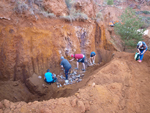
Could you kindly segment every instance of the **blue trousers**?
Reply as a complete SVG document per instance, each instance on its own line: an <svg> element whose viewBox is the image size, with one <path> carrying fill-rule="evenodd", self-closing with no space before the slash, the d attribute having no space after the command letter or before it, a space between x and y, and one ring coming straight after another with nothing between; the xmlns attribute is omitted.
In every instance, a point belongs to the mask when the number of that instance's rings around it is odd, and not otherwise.
<svg viewBox="0 0 150 113"><path fill-rule="evenodd" d="M69 69L65 69L65 74L67 81L68 79L68 73L71 68L71 66Z"/></svg>
<svg viewBox="0 0 150 113"><path fill-rule="evenodd" d="M141 55L140 53L140 60L142 60L144 56L144 54ZM144 50L140 50L140 51L142 54Z"/></svg>

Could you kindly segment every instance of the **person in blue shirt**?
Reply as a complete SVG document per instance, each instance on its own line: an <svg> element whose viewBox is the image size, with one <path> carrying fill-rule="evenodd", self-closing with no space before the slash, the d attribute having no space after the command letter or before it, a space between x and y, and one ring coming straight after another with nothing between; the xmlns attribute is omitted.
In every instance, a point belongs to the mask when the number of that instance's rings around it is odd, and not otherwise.
<svg viewBox="0 0 150 113"><path fill-rule="evenodd" d="M141 41L139 41L137 45L137 49L140 55L140 60L139 58L138 62L142 62L143 57L145 52L146 52L148 48L145 42Z"/></svg>
<svg viewBox="0 0 150 113"><path fill-rule="evenodd" d="M91 52L90 57L90 63L91 65L95 64L95 60L96 54L93 50L93 52Z"/></svg>
<svg viewBox="0 0 150 113"><path fill-rule="evenodd" d="M62 55L61 60L62 60L60 64L63 69L64 66L65 72L66 80L68 80L68 73L71 68L71 65L67 59L65 59Z"/></svg>
<svg viewBox="0 0 150 113"><path fill-rule="evenodd" d="M48 69L44 76L44 81L47 83L52 83L57 82L57 78L53 76L53 75L50 71L49 69Z"/></svg>

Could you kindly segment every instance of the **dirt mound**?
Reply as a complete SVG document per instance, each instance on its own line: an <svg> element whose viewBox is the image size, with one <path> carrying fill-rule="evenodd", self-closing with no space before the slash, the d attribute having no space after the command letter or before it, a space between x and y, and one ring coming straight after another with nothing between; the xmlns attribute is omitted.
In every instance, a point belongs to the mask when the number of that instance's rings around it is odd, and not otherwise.
<svg viewBox="0 0 150 113"><path fill-rule="evenodd" d="M113 112L124 113L146 113L150 112L149 105L150 107L150 89L149 91L150 82L149 84L150 79L149 75L150 71L150 52L148 51L147 51L144 56L143 62L141 63L136 62L133 58L135 54L131 53L127 53L117 52L114 55L113 60L101 68L97 69L89 79L83 88L78 90L74 95L66 98L52 99L45 101L40 102L36 101L27 103L23 102L19 102L13 103L7 100L5 100L1 101L0 106L0 111L6 113L6 112L21 113L19 112L26 113L32 112L35 113L57 113L61 112L68 113L79 113L83 112L89 113L93 112L98 113L109 113Z"/></svg>

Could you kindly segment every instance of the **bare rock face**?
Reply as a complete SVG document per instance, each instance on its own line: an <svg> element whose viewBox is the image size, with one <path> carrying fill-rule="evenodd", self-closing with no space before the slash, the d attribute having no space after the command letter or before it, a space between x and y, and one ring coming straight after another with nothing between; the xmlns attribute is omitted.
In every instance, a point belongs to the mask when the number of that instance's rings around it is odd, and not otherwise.
<svg viewBox="0 0 150 113"><path fill-rule="evenodd" d="M52 13L53 13L58 16L65 14L67 14L67 7L64 0L58 0L60 1L54 0L45 0L43 1L44 5L44 9L49 12Z"/></svg>

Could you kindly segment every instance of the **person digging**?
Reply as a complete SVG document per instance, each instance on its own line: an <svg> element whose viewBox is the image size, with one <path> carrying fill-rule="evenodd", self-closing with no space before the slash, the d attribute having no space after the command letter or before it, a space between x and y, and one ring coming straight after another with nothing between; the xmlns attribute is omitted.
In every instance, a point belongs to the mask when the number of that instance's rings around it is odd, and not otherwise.
<svg viewBox="0 0 150 113"><path fill-rule="evenodd" d="M139 53L140 57L140 60L139 58L138 62L142 62L143 56L144 58L144 53L146 52L148 48L145 42L141 41L139 41L137 45L137 49Z"/></svg>
<svg viewBox="0 0 150 113"><path fill-rule="evenodd" d="M93 50L93 52L91 52L90 57L90 65L91 65L95 64L95 60L96 54Z"/></svg>
<svg viewBox="0 0 150 113"><path fill-rule="evenodd" d="M56 77L54 77L52 73L51 73L49 69L48 69L44 76L44 81L49 84L54 83L58 81Z"/></svg>
<svg viewBox="0 0 150 113"><path fill-rule="evenodd" d="M83 66L83 67L82 71L86 71L85 68L85 62L84 64L85 60L85 55L81 54L70 54L72 55L70 56L74 58L69 61L73 61L75 58L77 61L77 68L74 68L78 70L79 64L79 62L81 62Z"/></svg>
<svg viewBox="0 0 150 113"><path fill-rule="evenodd" d="M61 60L62 60L60 64L63 69L64 66L65 72L66 80L68 80L68 73L71 68L71 64L69 63L67 59L65 59L62 55Z"/></svg>

